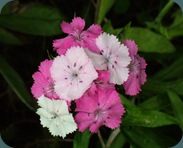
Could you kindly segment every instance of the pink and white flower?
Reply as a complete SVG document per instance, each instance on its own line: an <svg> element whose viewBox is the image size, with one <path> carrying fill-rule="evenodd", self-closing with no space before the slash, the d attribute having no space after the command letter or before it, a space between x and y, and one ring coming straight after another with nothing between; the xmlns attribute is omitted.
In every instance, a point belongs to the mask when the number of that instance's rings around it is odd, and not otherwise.
<svg viewBox="0 0 183 148"><path fill-rule="evenodd" d="M75 117L75 120L78 126L80 132L81 131L82 132L88 128L89 128L91 132L96 133L98 130L100 126L104 125L112 129L114 129L120 126L122 116L125 112L123 105L121 103L120 97L116 91L112 89L108 89L106 90L99 90L92 96L84 96L77 100L76 101L76 111L78 112Z"/></svg>
<svg viewBox="0 0 183 148"><path fill-rule="evenodd" d="M83 48L81 47L71 47L66 53L65 55L58 56L54 59L53 64L51 68L51 73L52 77L55 82L55 91L59 96L60 97L65 100L74 100L80 98L91 85L94 79L95 80L98 76L98 75L90 59L85 53Z"/></svg>
<svg viewBox="0 0 183 148"><path fill-rule="evenodd" d="M129 49L129 51L131 59L132 59L131 62L128 67L129 67L130 72L129 75L128 80L123 84L126 94L130 95L134 95L138 94L141 89L140 87L146 82L146 76L145 69L147 64L146 63L144 59L137 54L138 50L138 48L136 44L133 40L126 40L123 42Z"/></svg>
<svg viewBox="0 0 183 148"><path fill-rule="evenodd" d="M35 98L37 99L43 95L44 95L49 98L52 99L57 99L59 98L57 94L55 93L54 86L54 82L51 76L50 72L50 68L53 62L52 60L46 60L42 62L41 62L39 67L39 71L34 73L32 77L33 77L34 81L34 83L32 87L31 86L31 91Z"/></svg>
<svg viewBox="0 0 183 148"><path fill-rule="evenodd" d="M94 65L97 70L105 70L109 71L110 75L109 83L110 81L110 83L119 84L119 85L124 83L128 78L128 74L129 70L128 66L131 60L129 56L128 48L119 42L117 38L113 35L110 35L106 33L104 33L100 35L99 36L96 40L96 44L99 49L101 53L101 54L92 53L92 52L86 50L87 53L90 57L91 58Z"/></svg>
<svg viewBox="0 0 183 148"><path fill-rule="evenodd" d="M102 31L101 27L97 25L93 25L89 27L86 31L83 31L83 30L85 26L85 22L82 18L78 17L75 17L70 24L66 22L62 22L61 27L63 32L70 35L62 39L60 39L54 40L53 45L54 49L56 50L58 54L65 54L67 50L68 49L72 46L78 46L82 47L87 48L93 52L99 53L100 52L95 43L95 40L97 36L101 33L102 33Z"/></svg>

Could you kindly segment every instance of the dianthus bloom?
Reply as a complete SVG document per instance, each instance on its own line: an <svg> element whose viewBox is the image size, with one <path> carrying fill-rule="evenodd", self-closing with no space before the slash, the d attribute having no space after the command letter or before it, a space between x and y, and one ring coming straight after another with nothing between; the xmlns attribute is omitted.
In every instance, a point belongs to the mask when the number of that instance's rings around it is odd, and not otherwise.
<svg viewBox="0 0 183 148"><path fill-rule="evenodd" d="M40 120L43 127L47 127L52 135L55 136L60 136L64 138L65 138L66 135L73 132L77 129L77 126L71 113L69 113L68 108L66 101L62 100L52 100L46 97L42 96L38 99L38 103L40 107L37 111L37 114L40 115Z"/></svg>
<svg viewBox="0 0 183 148"><path fill-rule="evenodd" d="M138 50L138 48L136 44L133 40L126 40L123 42L129 49L129 53L132 60L128 67L129 67L129 71L130 71L128 79L123 85L126 92L126 94L130 95L134 95L138 94L141 89L140 87L146 82L146 76L145 69L147 64L146 63L144 59L137 54Z"/></svg>
<svg viewBox="0 0 183 148"><path fill-rule="evenodd" d="M124 83L128 78L128 74L129 70L128 66L131 60L129 56L128 48L119 42L117 38L113 35L109 35L109 34L104 33L100 35L99 36L96 40L96 44L99 49L101 53L102 54L98 54L90 52L86 50L87 53L90 57L91 58L94 65L97 70L105 70L109 71L110 75L109 82L112 83L120 85Z"/></svg>
<svg viewBox="0 0 183 148"><path fill-rule="evenodd" d="M93 25L89 27L86 31L83 31L83 30L85 26L85 22L82 18L78 17L75 17L70 24L66 22L62 22L61 27L63 32L70 35L62 39L60 39L54 40L53 45L54 49L56 50L58 54L65 54L67 50L68 49L72 46L78 46L87 48L93 52L99 53L100 52L95 43L95 40L98 35L102 33L102 31L101 27L97 25Z"/></svg>
<svg viewBox="0 0 183 148"><path fill-rule="evenodd" d="M32 77L33 77L34 81L34 83L32 87L31 86L31 91L35 98L37 99L43 95L44 95L49 98L57 99L58 97L59 96L55 93L54 88L54 82L51 76L50 72L50 68L53 62L52 60L46 60L42 62L41 62L39 67L39 71L34 73Z"/></svg>
<svg viewBox="0 0 183 148"><path fill-rule="evenodd" d="M55 82L55 91L60 97L61 98L65 100L74 100L80 98L91 85L94 79L95 80L98 76L98 75L90 59L85 53L83 48L81 47L71 47L66 53L65 55L58 56L54 59L53 64L51 68L51 75Z"/></svg>
<svg viewBox="0 0 183 148"><path fill-rule="evenodd" d="M106 89L108 90L99 90L92 96L85 96L77 100L76 101L76 111L78 112L75 117L75 120L78 126L80 132L81 131L82 132L88 128L91 130L89 131L96 133L98 130L100 126L104 125L112 129L114 129L120 126L122 116L125 112L125 111L122 104L118 94L115 90L111 89Z"/></svg>

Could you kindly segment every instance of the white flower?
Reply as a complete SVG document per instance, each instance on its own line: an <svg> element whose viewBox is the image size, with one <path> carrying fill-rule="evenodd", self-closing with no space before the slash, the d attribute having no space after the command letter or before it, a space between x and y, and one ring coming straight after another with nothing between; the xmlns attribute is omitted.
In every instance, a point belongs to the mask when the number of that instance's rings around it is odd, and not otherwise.
<svg viewBox="0 0 183 148"><path fill-rule="evenodd" d="M128 48L123 44L120 44L120 43L117 38L113 35L108 35L110 34L102 33L96 40L96 44L99 49L101 53L101 54L92 53L91 51L87 50L85 50L89 57L91 58L94 65L97 70L108 70L110 74L110 78L109 81L110 83L119 84L119 85L124 83L128 78L128 76L129 68L127 67L130 63L131 59L129 56Z"/></svg>
<svg viewBox="0 0 183 148"><path fill-rule="evenodd" d="M98 75L89 57L88 57L84 51L84 48L80 47L71 47L71 48L67 50L66 55L62 55L55 58L52 65L51 70L51 75L55 82L55 91L60 97L61 98L65 100L74 100L80 98L84 93L91 85L91 84L95 78L96 79Z"/></svg>
<svg viewBox="0 0 183 148"><path fill-rule="evenodd" d="M41 125L42 123L43 127L47 127L52 135L55 136L60 136L64 138L67 134L74 132L77 128L77 124L76 124L72 115L68 110L68 106L65 100L52 100L42 95L39 99L38 97L38 103L41 108L38 108L37 112L36 113L41 116L40 117Z"/></svg>

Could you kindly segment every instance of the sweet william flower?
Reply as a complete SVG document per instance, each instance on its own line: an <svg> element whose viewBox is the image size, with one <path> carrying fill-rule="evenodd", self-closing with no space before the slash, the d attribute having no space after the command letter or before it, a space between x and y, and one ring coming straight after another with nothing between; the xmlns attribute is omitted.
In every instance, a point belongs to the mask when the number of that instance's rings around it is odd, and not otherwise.
<svg viewBox="0 0 183 148"><path fill-rule="evenodd" d="M58 54L65 54L68 48L69 48L72 46L78 46L87 48L93 52L99 53L100 52L95 43L95 40L97 36L101 33L102 33L102 31L101 27L97 25L93 25L88 28L87 30L83 31L83 30L85 26L85 21L81 18L79 17L75 17L70 24L66 22L65 21L61 23L61 27L63 32L67 34L68 34L68 36L62 39L58 39L54 40L53 45L54 49L56 50Z"/></svg>
<svg viewBox="0 0 183 148"><path fill-rule="evenodd" d="M53 62L52 60L44 60L44 61L40 63L39 70L39 71L34 73L32 77L33 77L34 81L34 83L32 87L31 86L31 91L35 98L37 98L37 99L43 95L44 95L49 98L53 99L57 99L59 98L57 94L55 93L54 88L54 82L51 76L50 72L50 68Z"/></svg>
<svg viewBox="0 0 183 148"><path fill-rule="evenodd" d="M87 56L82 47L71 47L66 53L65 55L57 56L54 60L51 69L51 73L52 77L55 82L55 91L59 96L61 98L65 100L74 100L80 98L91 85L94 79L95 80L98 76L98 75L89 57Z"/></svg>
<svg viewBox="0 0 183 148"><path fill-rule="evenodd" d="M129 65L131 58L130 60L128 49L124 44L120 44L120 43L117 38L113 35L110 35L106 33L102 33L96 40L96 44L100 51L100 54L93 53L87 50L86 51L86 52L90 58L91 58L94 65L97 70L105 70L109 71L110 75L109 82L112 83L121 85L122 84L128 79L128 75L129 69L127 66Z"/></svg>
<svg viewBox="0 0 183 148"><path fill-rule="evenodd" d="M79 131L83 132L85 130L88 128L89 128L91 132L96 133L98 130L100 126L104 125L112 129L114 129L120 126L122 116L125 112L123 105L122 105L119 97L117 92L115 90L111 89L106 89L108 90L99 90L92 96L84 96L77 100L76 101L76 112L78 112L75 117L75 120L78 126Z"/></svg>
<svg viewBox="0 0 183 148"><path fill-rule="evenodd" d="M42 95L38 100L38 105L41 107L37 110L36 114L40 115L40 119L41 123L43 126L48 128L50 133L54 136L60 136L64 139L66 135L73 132L77 129L77 126L71 113L69 113L68 108L66 101L62 100L52 100Z"/></svg>
<svg viewBox="0 0 183 148"><path fill-rule="evenodd" d="M129 49L130 56L132 60L128 67L129 67L129 72L130 70L129 76L126 82L123 84L126 94L130 95L134 95L138 94L141 89L140 87L146 82L146 76L145 69L147 64L146 63L144 59L137 54L138 50L138 48L136 44L133 40L124 40L123 42Z"/></svg>

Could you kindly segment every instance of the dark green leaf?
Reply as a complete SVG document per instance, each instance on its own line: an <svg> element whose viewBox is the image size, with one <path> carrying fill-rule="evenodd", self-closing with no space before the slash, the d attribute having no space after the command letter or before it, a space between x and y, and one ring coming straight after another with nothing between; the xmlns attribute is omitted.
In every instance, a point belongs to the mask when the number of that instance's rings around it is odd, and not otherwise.
<svg viewBox="0 0 183 148"><path fill-rule="evenodd" d="M160 110L164 108L170 104L170 102L169 102L167 94L163 94L165 93L155 96L152 97L139 104L138 107L149 110Z"/></svg>
<svg viewBox="0 0 183 148"><path fill-rule="evenodd" d="M166 136L161 133L157 132L159 131L154 132L154 130L149 128L135 127L137 128L128 128L124 126L121 127L122 132L130 143L135 147L133 148L166 148L171 146L176 142L171 138Z"/></svg>
<svg viewBox="0 0 183 148"><path fill-rule="evenodd" d="M179 122L173 117L172 117L169 115L162 112L157 111L153 110L144 110L137 108L133 108L129 106L126 105L125 107L127 111L127 114L125 118L123 118L123 125L126 125L131 126L129 125L135 126L152 127L157 127L167 125L175 124L179 124Z"/></svg>
<svg viewBox="0 0 183 148"><path fill-rule="evenodd" d="M1 37L0 42L8 44L19 45L23 43L14 35L10 32L0 27L0 35Z"/></svg>
<svg viewBox="0 0 183 148"><path fill-rule="evenodd" d="M176 118L180 120L181 124L182 131L183 129L183 103L179 96L175 93L174 92L169 90L168 92L167 92L172 105L173 109L175 113L175 116L178 117Z"/></svg>
<svg viewBox="0 0 183 148"><path fill-rule="evenodd" d="M121 132L119 128L118 128L113 131L112 132L106 144L106 146L110 148L110 147L113 148L122 148L126 142L126 138L124 136Z"/></svg>
<svg viewBox="0 0 183 148"><path fill-rule="evenodd" d="M139 50L139 51L146 52L166 53L174 52L175 50L175 48L170 41L166 39L167 38L159 34L153 32L147 29L137 27L133 27L125 30L124 39L131 39L136 40L134 41L138 44Z"/></svg>
<svg viewBox="0 0 183 148"><path fill-rule="evenodd" d="M123 122L122 125L131 126L135 126L152 127L157 127L167 125L175 124L179 124L178 120L177 120L173 117L169 115L162 112L161 112L154 110L149 110L138 107L131 102L127 99L121 95L120 95L122 102L124 105L126 112L126 114L122 121Z"/></svg>
<svg viewBox="0 0 183 148"><path fill-rule="evenodd" d="M33 99L30 94L28 90L27 90L25 85L23 81L19 75L14 71L10 65L8 65L8 64L0 55L0 72L9 85L21 101L31 109L34 110Z"/></svg>
<svg viewBox="0 0 183 148"><path fill-rule="evenodd" d="M97 23L100 24L101 24L101 23L105 16L112 6L114 4L115 0L99 0L99 7L97 19Z"/></svg>
<svg viewBox="0 0 183 148"><path fill-rule="evenodd" d="M87 130L83 132L82 133L78 131L76 133L75 131L74 142L74 148L88 148L89 143L91 135L91 133Z"/></svg>
<svg viewBox="0 0 183 148"><path fill-rule="evenodd" d="M167 91L168 90L172 90L176 92L177 94L182 95L183 95L183 79L179 79L174 81L165 82L161 81L159 81L156 79L148 79L146 83L143 87L144 90L153 92L158 93L162 93Z"/></svg>
<svg viewBox="0 0 183 148"><path fill-rule="evenodd" d="M154 77L154 78L158 79L165 80L173 78L177 78L178 76L182 76L183 70L183 65L182 67L183 59L183 55L179 56L175 61L175 62L163 69L159 71L158 72Z"/></svg>
<svg viewBox="0 0 183 148"><path fill-rule="evenodd" d="M57 9L53 7L49 7L44 5L38 4L32 4L24 6L18 13L12 13L8 14L0 15L0 25L6 28L16 31L29 34L35 35L48 36L53 35L57 35L61 33L60 24L64 17L61 14Z"/></svg>

